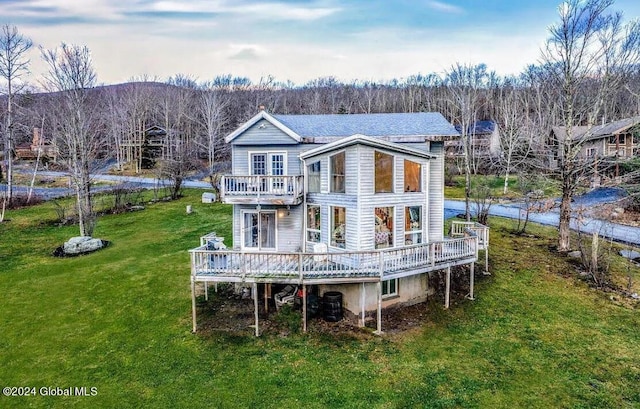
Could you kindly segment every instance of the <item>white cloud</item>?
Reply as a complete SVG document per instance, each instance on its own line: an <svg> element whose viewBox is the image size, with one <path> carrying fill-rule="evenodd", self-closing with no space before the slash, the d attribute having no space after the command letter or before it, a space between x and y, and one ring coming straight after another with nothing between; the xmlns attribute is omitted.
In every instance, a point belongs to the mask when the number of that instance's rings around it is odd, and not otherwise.
<svg viewBox="0 0 640 409"><path fill-rule="evenodd" d="M285 3L275 2L267 2L231 3L220 1L191 1L187 3L173 0L168 0L151 3L146 10L156 11L184 13L223 13L228 14L241 15L249 19L274 19L304 21L312 21L329 16L342 10L336 7L327 7L319 5L312 5L307 7L293 6Z"/></svg>
<svg viewBox="0 0 640 409"><path fill-rule="evenodd" d="M461 13L465 10L457 6L447 3L440 1L434 0L426 1L426 5L430 8L434 10L449 13Z"/></svg>

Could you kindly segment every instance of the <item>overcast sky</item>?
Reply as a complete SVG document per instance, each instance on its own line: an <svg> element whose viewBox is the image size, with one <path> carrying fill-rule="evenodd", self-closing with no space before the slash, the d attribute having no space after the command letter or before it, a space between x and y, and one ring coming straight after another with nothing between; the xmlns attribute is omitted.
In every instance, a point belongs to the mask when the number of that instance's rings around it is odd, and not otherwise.
<svg viewBox="0 0 640 409"><path fill-rule="evenodd" d="M406 77L413 74L442 73L454 63L485 63L500 74L516 74L529 64L536 63L549 26L557 21L558 0L289 0L260 1L246 0L0 0L0 23L15 25L38 45L51 49L62 42L88 46L91 51L99 82L108 84L124 82L143 75L164 79L177 73L186 74L199 81L205 81L223 73L249 77L254 82L270 74L280 81L290 80L298 84L323 76L334 76L343 81L355 79L375 81ZM623 11L627 19L640 17L640 0L618 0L613 8ZM31 55L33 82L45 70L35 47Z"/></svg>

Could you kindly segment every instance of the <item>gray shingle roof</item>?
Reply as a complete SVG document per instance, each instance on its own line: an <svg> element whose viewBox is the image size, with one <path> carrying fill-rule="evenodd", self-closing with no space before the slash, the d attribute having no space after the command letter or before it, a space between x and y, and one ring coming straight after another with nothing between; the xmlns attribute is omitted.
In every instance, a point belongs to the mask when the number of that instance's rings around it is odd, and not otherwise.
<svg viewBox="0 0 640 409"><path fill-rule="evenodd" d="M630 127L640 123L640 117L632 117L592 127L584 126L577 126L573 127L573 139L576 140L584 139L586 140L597 139L620 133ZM551 128L552 130L560 140L563 140L566 132L564 126L556 126Z"/></svg>
<svg viewBox="0 0 640 409"><path fill-rule="evenodd" d="M358 134L376 137L377 136L460 136L455 128L439 113L430 112L428 113L398 113L313 115L272 115L276 119L302 137L343 137Z"/></svg>

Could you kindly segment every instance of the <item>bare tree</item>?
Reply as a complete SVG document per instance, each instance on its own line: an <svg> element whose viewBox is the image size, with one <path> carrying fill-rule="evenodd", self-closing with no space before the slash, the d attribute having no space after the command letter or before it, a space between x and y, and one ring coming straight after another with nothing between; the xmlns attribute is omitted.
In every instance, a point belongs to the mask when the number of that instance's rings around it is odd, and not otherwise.
<svg viewBox="0 0 640 409"><path fill-rule="evenodd" d="M476 65L475 66L456 64L446 73L445 83L449 89L448 102L455 108L455 116L452 121L459 126L461 134L461 144L464 164L465 182L465 213L468 221L470 219L471 175L476 173L477 166L474 160L473 152L474 148L471 132L475 123L479 118L479 111L484 100L482 91L487 85L489 75L484 64Z"/></svg>
<svg viewBox="0 0 640 409"><path fill-rule="evenodd" d="M11 203L13 196L13 166L14 118L13 114L14 100L14 95L21 84L16 83L24 74L28 73L29 60L26 58L26 54L32 46L32 40L22 35L18 30L16 26L11 26L6 24L2 26L0 34L0 75L7 83L7 107L5 133L4 141L5 149L4 158L6 162L6 174L7 186L4 201ZM2 212L0 215L0 221L3 219L5 206L3 203Z"/></svg>
<svg viewBox="0 0 640 409"><path fill-rule="evenodd" d="M523 93L513 79L503 83L499 91L498 99L496 103L496 120L499 131L499 139L500 145L499 154L496 158L498 167L504 172L504 179L503 194L507 194L510 176L519 166L528 160L533 142L533 130L528 116L530 111L527 102L523 97Z"/></svg>
<svg viewBox="0 0 640 409"><path fill-rule="evenodd" d="M53 111L51 116L54 123L53 131L60 158L66 162L76 194L80 236L91 236L95 225L95 215L93 209L91 190L91 172L93 163L99 154L103 142L100 136L99 119L95 114L98 110L92 107L89 92L96 84L96 74L93 67L89 49L85 46L69 45L62 43L58 49L47 50L41 49L42 57L48 66L49 71L44 80L44 86L50 91L55 91L57 99L52 106Z"/></svg>
<svg viewBox="0 0 640 409"><path fill-rule="evenodd" d="M210 175L214 172L215 155L217 148L224 145L224 141L222 138L221 131L227 120L225 111L228 103L223 97L222 92L215 90L211 84L205 84L203 88L200 92L199 100L197 103L200 124L206 135L206 139L200 144L206 146Z"/></svg>
<svg viewBox="0 0 640 409"><path fill-rule="evenodd" d="M553 92L559 108L564 134L558 141L558 167L562 193L560 211L558 251L570 250L571 200L577 188L584 179L586 167L582 160L581 149L590 136L590 131L580 134L574 131L577 125L593 126L600 117L604 120L603 108L617 90L623 88L623 82L631 69L635 69L640 61L640 25L636 20L624 26L621 13L608 13L613 0L568 0L559 7L560 21L550 28L550 36L541 54L545 69L554 86Z"/></svg>

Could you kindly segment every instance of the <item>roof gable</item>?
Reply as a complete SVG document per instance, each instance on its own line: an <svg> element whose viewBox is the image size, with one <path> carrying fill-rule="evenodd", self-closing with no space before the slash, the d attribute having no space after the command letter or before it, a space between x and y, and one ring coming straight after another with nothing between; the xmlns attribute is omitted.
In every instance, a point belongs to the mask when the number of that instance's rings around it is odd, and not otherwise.
<svg viewBox="0 0 640 409"><path fill-rule="evenodd" d="M295 132L286 126L278 120L263 110L257 114L246 122L240 127L226 137L225 140L226 143L230 143L239 136L249 129L259 121L262 120L266 120L297 142L301 142L301 137Z"/></svg>
<svg viewBox="0 0 640 409"><path fill-rule="evenodd" d="M306 159L354 145L362 145L369 146L380 149L385 149L397 153L407 154L425 159L431 159L435 156L426 152L408 147L400 144L379 139L364 135L356 134L321 146L317 148L310 150L299 155L302 160Z"/></svg>

